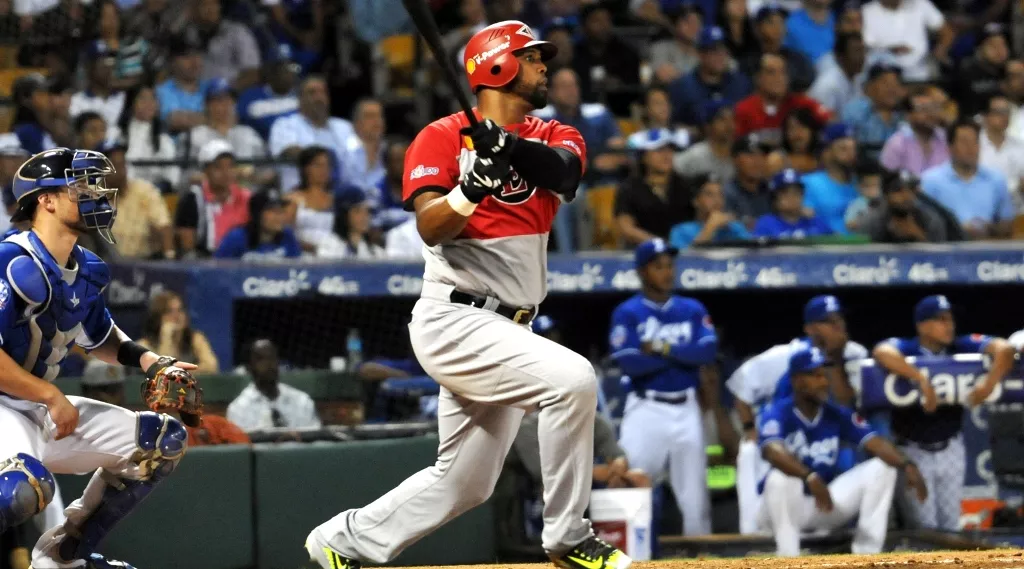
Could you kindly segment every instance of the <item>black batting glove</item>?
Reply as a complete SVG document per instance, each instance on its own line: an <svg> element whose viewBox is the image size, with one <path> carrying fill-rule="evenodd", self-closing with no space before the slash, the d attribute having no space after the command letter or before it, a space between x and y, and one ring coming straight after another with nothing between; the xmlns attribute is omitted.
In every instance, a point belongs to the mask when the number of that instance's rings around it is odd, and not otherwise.
<svg viewBox="0 0 1024 569"><path fill-rule="evenodd" d="M478 155L475 160L472 169L466 176L461 184L462 192L469 201L479 205L487 195L495 195L502 191L504 184L510 179L511 171L507 160L500 158L483 158Z"/></svg>
<svg viewBox="0 0 1024 569"><path fill-rule="evenodd" d="M460 134L470 137L473 143L473 148L476 152L478 157L493 158L500 156L509 157L518 137L499 126L492 119L485 119L473 127L466 127L460 130Z"/></svg>

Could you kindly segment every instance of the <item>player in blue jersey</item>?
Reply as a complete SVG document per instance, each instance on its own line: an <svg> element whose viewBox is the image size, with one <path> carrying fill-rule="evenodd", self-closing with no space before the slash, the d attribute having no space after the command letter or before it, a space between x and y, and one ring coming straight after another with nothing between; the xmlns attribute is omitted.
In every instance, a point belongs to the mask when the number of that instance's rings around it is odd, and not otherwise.
<svg viewBox="0 0 1024 569"><path fill-rule="evenodd" d="M642 284L642 291L617 307L612 316L610 339L611 356L629 379L629 389L621 425L620 443L626 452L629 464L646 472L654 479L660 478L667 464L670 481L683 517L684 533L691 536L709 534L711 530L709 498L706 483L706 456L701 409L697 397L701 366L713 363L717 352L717 335L705 307L697 300L672 294L675 279L674 258L678 251L659 238L642 243L635 251L635 266Z"/></svg>
<svg viewBox="0 0 1024 569"><path fill-rule="evenodd" d="M811 347L796 351L789 359L788 370L793 382L793 397L774 401L765 408L759 420L759 443L763 457L772 466L759 488L762 497L757 525L774 533L778 556L797 556L800 552L800 531L840 528L856 517L857 523L852 545L852 553L879 553L883 547L894 490L899 472L904 472L909 486L921 502L927 498L928 490L916 465L889 442L871 430L865 420L848 408L829 402L829 383L825 371L827 361L821 349ZM875 457L840 474L837 463L841 441L859 446Z"/></svg>
<svg viewBox="0 0 1024 569"><path fill-rule="evenodd" d="M801 239L833 234L832 229L818 217L806 215L803 204L804 200L804 187L799 174L793 168L787 168L774 176L768 185L772 196L772 213L761 216L757 221L752 232L755 237L768 237L780 239Z"/></svg>
<svg viewBox="0 0 1024 569"><path fill-rule="evenodd" d="M255 129L264 140L268 139L272 125L277 119L297 112L299 103L296 89L300 67L294 60L292 48L286 44L281 44L269 54L265 67L266 71L266 83L248 88L239 95L236 105L239 122Z"/></svg>
<svg viewBox="0 0 1024 569"><path fill-rule="evenodd" d="M58 148L32 156L18 170L12 187L18 206L11 221L31 223L31 230L12 233L0 243L0 503L0 533L31 518L46 507L54 494L54 473L94 473L81 498L66 508L66 523L44 532L31 555L33 569L95 569L132 568L124 563L108 560L95 551L107 533L174 469L186 449L187 434L179 419L149 411L138 413L90 399L66 396L52 383L71 346L76 343L103 361L144 369L151 383L196 366L157 355L129 339L114 323L101 296L111 277L103 260L75 243L81 234L92 229L111 242L116 190L103 187L104 178L115 172L108 158L97 152ZM190 424L199 425L198 416L181 416Z"/></svg>
<svg viewBox="0 0 1024 569"><path fill-rule="evenodd" d="M900 501L907 504L915 521L923 527L950 530L959 529L966 463L965 448L961 437L964 403L974 407L983 402L1014 366L1014 349L1006 340L979 334L956 336L951 304L944 295L924 297L913 309L918 335L913 338L891 338L874 347L873 357L880 366L919 385L930 385L928 378L906 358L911 357L925 358L958 354L981 353L991 355L992 363L985 380L964 397L928 411L918 406L894 408L891 413L891 429L897 444L918 462L932 492L932 498L920 505L910 500Z"/></svg>

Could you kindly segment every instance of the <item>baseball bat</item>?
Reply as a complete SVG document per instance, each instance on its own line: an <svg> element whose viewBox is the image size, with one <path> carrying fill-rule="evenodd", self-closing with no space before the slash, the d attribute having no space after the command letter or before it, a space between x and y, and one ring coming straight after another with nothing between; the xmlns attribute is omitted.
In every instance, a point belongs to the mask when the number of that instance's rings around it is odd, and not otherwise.
<svg viewBox="0 0 1024 569"><path fill-rule="evenodd" d="M414 24L429 47L457 98L459 103L471 126L476 126L478 122L468 97L462 88L457 74L447 52L442 43L437 25L425 0L401 0Z"/></svg>

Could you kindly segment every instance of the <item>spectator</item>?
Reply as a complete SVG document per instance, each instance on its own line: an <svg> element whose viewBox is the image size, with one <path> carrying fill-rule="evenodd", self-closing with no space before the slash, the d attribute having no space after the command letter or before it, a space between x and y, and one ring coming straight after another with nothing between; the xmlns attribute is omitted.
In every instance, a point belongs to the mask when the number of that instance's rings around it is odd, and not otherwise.
<svg viewBox="0 0 1024 569"><path fill-rule="evenodd" d="M116 125L121 117L125 104L126 95L123 91L115 90L113 83L113 75L116 62L116 53L103 40L97 40L88 44L85 60L85 67L87 71L87 86L85 90L75 93L71 99L69 113L70 117L76 117L85 111L93 111L102 115L108 125Z"/></svg>
<svg viewBox="0 0 1024 569"><path fill-rule="evenodd" d="M631 92L616 92L617 89L639 85L640 58L632 47L617 37L612 27L610 8L602 2L595 2L581 6L579 18L584 36L574 49L574 68L577 73L583 100L588 102L597 101L602 93L606 94L609 108L616 116L627 116L630 111L629 104L636 98Z"/></svg>
<svg viewBox="0 0 1024 569"><path fill-rule="evenodd" d="M152 51L151 56L154 62L166 61L173 36L180 31L189 15L190 10L174 9L168 9L169 0L142 0L125 13L125 28L130 35L139 37L146 41Z"/></svg>
<svg viewBox="0 0 1024 569"><path fill-rule="evenodd" d="M627 146L631 148L637 148L657 133L661 135L672 137L677 147L683 149L690 145L690 133L685 128L673 128L671 124L671 104L667 88L660 86L653 86L648 89L645 95L645 104L643 114L645 129L632 134L627 140Z"/></svg>
<svg viewBox="0 0 1024 569"><path fill-rule="evenodd" d="M733 59L740 61L749 55L758 53L759 49L753 24L750 17L746 0L723 0L722 7L718 20L717 25L723 32L724 43Z"/></svg>
<svg viewBox="0 0 1024 569"><path fill-rule="evenodd" d="M222 140L230 143L238 159L246 161L261 160L267 157L266 145L257 132L249 126L238 124L237 120L235 100L229 84L225 79L218 79L212 83L206 94L206 123L195 127L189 132L188 143L190 159L195 162L201 149L212 140ZM244 167L248 174L241 178L261 185L271 181L274 175L272 170L263 169L259 171L250 164Z"/></svg>
<svg viewBox="0 0 1024 569"><path fill-rule="evenodd" d="M207 80L223 78L231 82L233 88L240 92L257 83L259 77L260 57L259 49L254 36L248 27L240 23L222 18L222 13L220 0L195 0L194 24L200 37L205 39L202 77Z"/></svg>
<svg viewBox="0 0 1024 569"><path fill-rule="evenodd" d="M980 164L1004 174L1007 182L1007 187L1014 201L1016 212L1024 212L1024 200L1021 195L1021 181L1024 177L1024 140L1008 133L1009 118L1011 113L1011 103L1004 95L995 95L989 99L988 107L984 117L984 126L980 138Z"/></svg>
<svg viewBox="0 0 1024 569"><path fill-rule="evenodd" d="M1011 104L1011 110L1010 125L1008 131L1011 135L1024 140L1024 61L1017 59L1007 61L1004 83L1002 87L1003 93L1008 99Z"/></svg>
<svg viewBox="0 0 1024 569"><path fill-rule="evenodd" d="M210 81L201 77L203 65L203 47L194 29L176 36L170 43L171 65L170 78L156 88L156 94L159 101L160 117L172 133L185 132L203 123L205 118L203 114L206 91L209 87Z"/></svg>
<svg viewBox="0 0 1024 569"><path fill-rule="evenodd" d="M806 109L812 112L820 123L826 123L831 117L830 113L816 101L802 94L789 91L786 60L779 56L767 53L761 56L756 78L756 92L736 105L736 135L741 136L757 134L762 144L778 147L783 143L782 127L787 116L796 109Z"/></svg>
<svg viewBox="0 0 1024 569"><path fill-rule="evenodd" d="M868 213L878 209L882 201L882 170L876 162L868 160L862 160L858 166L856 177L859 196L847 206L844 219L847 228L850 232L863 233L862 229L864 221Z"/></svg>
<svg viewBox="0 0 1024 569"><path fill-rule="evenodd" d="M950 161L925 171L921 184L924 192L954 213L970 239L1004 238L1009 236L1014 215L1014 208L1008 191L1006 178L996 170L979 165L979 147L980 127L972 121L962 120L949 127L947 132L950 148Z"/></svg>
<svg viewBox="0 0 1024 569"><path fill-rule="evenodd" d="M190 448L200 446L236 444L250 444L252 439L238 426L231 422L227 418L207 412L203 414L202 421L199 427L185 427L188 434L188 444Z"/></svg>
<svg viewBox="0 0 1024 569"><path fill-rule="evenodd" d="M442 44L446 49L448 54L454 55L454 61L464 68L465 64L465 47L473 35L488 25L486 9L482 0L459 0L459 14L461 21L461 25L445 34L442 39ZM468 88L468 82L464 83Z"/></svg>
<svg viewBox="0 0 1024 569"><path fill-rule="evenodd" d="M949 50L955 37L953 30L946 22L940 11L928 0L874 0L863 5L862 12L865 42L872 55L893 57L896 65L901 69L903 77L910 81L927 81L935 76L929 60L929 35L936 32L939 36L930 53L941 64L950 64Z"/></svg>
<svg viewBox="0 0 1024 569"><path fill-rule="evenodd" d="M12 87L12 96L15 107L15 112L12 121L12 131L18 136L21 146L30 154L35 154L56 146L48 131L46 124L49 118L50 108L50 96L48 92L45 78L41 75L34 73L17 78Z"/></svg>
<svg viewBox="0 0 1024 569"><path fill-rule="evenodd" d="M278 118L296 113L299 103L296 89L299 67L293 60L291 48L283 44L273 51L264 68L266 83L248 88L239 95L237 104L239 121L255 129L264 140L268 138L273 124Z"/></svg>
<svg viewBox="0 0 1024 569"><path fill-rule="evenodd" d="M76 116L74 123L74 128L76 136L74 145L78 148L98 151L103 143L107 138L108 131L107 124L102 115L96 112L90 111L86 111Z"/></svg>
<svg viewBox="0 0 1024 569"><path fill-rule="evenodd" d="M380 101L372 99L362 99L355 104L353 115L353 133L346 142L344 149L344 162L341 168L343 177L340 185L344 188L355 187L366 193L379 185L385 176L384 155L386 150L384 142L385 126L384 108Z"/></svg>
<svg viewBox="0 0 1024 569"><path fill-rule="evenodd" d="M802 175L817 170L819 166L819 148L820 132L823 126L818 116L810 108L799 108L788 114L783 124L783 136L781 152L773 153L769 158L768 169L773 175L783 168L792 168ZM774 166L773 162L781 163L778 167Z"/></svg>
<svg viewBox="0 0 1024 569"><path fill-rule="evenodd" d="M669 87L673 110L673 122L690 126L700 124L701 120L700 114L708 102L721 102L731 106L749 94L751 88L748 78L741 73L729 70L729 58L725 43L725 36L722 30L716 27L708 27L703 30L698 44L700 61L695 69L689 74L674 81Z"/></svg>
<svg viewBox="0 0 1024 569"><path fill-rule="evenodd" d="M832 0L803 0L803 8L793 12L787 20L784 45L803 54L815 65L820 61L821 57L833 51L835 43L835 16L831 7Z"/></svg>
<svg viewBox="0 0 1024 569"><path fill-rule="evenodd" d="M941 120L941 109L931 94L926 91L918 91L905 100L904 105L907 122L885 142L880 157L880 163L887 169L894 171L905 170L918 177L926 170L949 159L948 149L943 129L939 127Z"/></svg>
<svg viewBox="0 0 1024 569"><path fill-rule="evenodd" d="M249 221L248 206L250 191L236 184L234 152L230 144L222 140L212 140L201 150L198 159L204 175L201 183L193 185L180 197L175 214L174 223L180 248L186 258L209 255L216 250L224 236L235 227Z"/></svg>
<svg viewBox="0 0 1024 569"><path fill-rule="evenodd" d="M957 102L962 116L971 117L987 108L988 98L1000 92L1005 77L1006 67L1009 56L1009 50L1002 25L993 23L985 26L981 33L978 46L971 58L963 61L959 73L955 74L952 82L954 86L954 98Z"/></svg>
<svg viewBox="0 0 1024 569"><path fill-rule="evenodd" d="M899 68L885 63L876 63L868 69L865 85L865 96L853 99L844 106L841 113L841 120L853 129L855 139L869 157L876 158L885 142L895 133L904 118L899 106L905 95Z"/></svg>
<svg viewBox="0 0 1024 569"><path fill-rule="evenodd" d="M845 0L837 11L837 15L836 32L837 36L843 34L862 34L864 25L860 0Z"/></svg>
<svg viewBox="0 0 1024 569"><path fill-rule="evenodd" d="M252 195L249 201L249 220L245 225L236 227L226 234L214 253L214 257L239 259L246 261L276 260L299 257L302 252L295 234L287 224L286 202L277 189L269 189Z"/></svg>
<svg viewBox="0 0 1024 569"><path fill-rule="evenodd" d="M693 218L691 197L684 180L673 172L672 164L675 142L669 135L646 140L643 146L638 149L641 153L638 176L631 177L622 182L616 191L614 209L616 226L621 237L629 248L656 237L666 238L673 225Z"/></svg>
<svg viewBox="0 0 1024 569"><path fill-rule="evenodd" d="M198 366L198 373L217 373L219 364L207 338L202 332L191 328L188 315L180 295L170 291L163 291L152 297L150 301L147 316L143 324L142 337L138 340L140 344L157 353L194 363Z"/></svg>
<svg viewBox="0 0 1024 569"><path fill-rule="evenodd" d="M716 101L708 104L702 113L700 122L704 139L675 157L673 165L675 172L684 177L692 177L704 174L712 174L724 184L730 183L736 174L732 158L732 144L735 137L735 116L731 106Z"/></svg>
<svg viewBox="0 0 1024 569"><path fill-rule="evenodd" d="M6 215L0 215L0 234L6 233L11 227L10 218L17 208L12 186L15 175L22 164L29 155L22 147L16 135L12 133L2 133L0 137L0 195Z"/></svg>
<svg viewBox="0 0 1024 569"><path fill-rule="evenodd" d="M783 45L786 27L786 13L779 4L773 2L765 5L757 12L755 28L757 35L759 50L749 54L739 61L740 69L749 77L753 77L760 71L764 55L775 55L781 57L788 72L789 87L798 92L806 91L814 81L815 71L813 65L805 55Z"/></svg>
<svg viewBox="0 0 1024 569"><path fill-rule="evenodd" d="M775 175L769 185L769 189L772 195L772 213L762 216L758 219L752 232L755 237L767 237L779 239L801 239L833 234L831 228L817 217L807 215L803 207L804 195L804 187L798 172L791 167Z"/></svg>
<svg viewBox="0 0 1024 569"><path fill-rule="evenodd" d="M915 188L919 183L918 177L907 171L889 173L884 184L884 200L881 206L867 213L863 223L861 232L869 236L873 242L889 243L942 242L947 240L945 224L941 218L930 210L919 205Z"/></svg>
<svg viewBox="0 0 1024 569"><path fill-rule="evenodd" d="M178 158L176 146L173 140L165 130L166 124L162 121L158 98L152 86L144 85L128 98L127 107L120 120L120 130L128 145L127 158L130 163L136 161L172 161ZM176 191L181 177L180 167L173 165L140 166L130 165L130 177L149 180L164 192Z"/></svg>
<svg viewBox="0 0 1024 569"><path fill-rule="evenodd" d="M368 194L373 214L372 226L379 231L386 232L410 219L415 219L415 213L404 210L404 202L402 194L403 183L405 154L409 145L408 141L403 139L393 139L386 146L384 167L385 175L377 185Z"/></svg>
<svg viewBox="0 0 1024 569"><path fill-rule="evenodd" d="M576 28L573 22L563 18L557 18L549 23L545 28L543 34L544 40L553 43L557 48L557 53L546 62L549 78L556 72L564 68L571 68L573 64L574 40Z"/></svg>
<svg viewBox="0 0 1024 569"><path fill-rule="evenodd" d="M107 141L100 150L111 160L116 172L105 180L111 187L118 188L117 199L117 221L111 229L116 241L116 248L120 256L130 259L175 258L174 234L167 205L156 187L147 181L132 177L126 163L127 145L122 139Z"/></svg>
<svg viewBox="0 0 1024 569"><path fill-rule="evenodd" d="M98 31L96 42L104 44L106 49L115 59L112 66L111 86L118 91L136 87L149 69L149 45L145 39L131 36L122 24L121 9L114 0L106 0L99 3L97 10L98 14ZM113 124L116 120L116 116L107 118Z"/></svg>
<svg viewBox="0 0 1024 569"><path fill-rule="evenodd" d="M330 21L325 17L323 0L284 1L280 0L262 0L263 6L269 8L271 17L270 28L276 40L290 47L296 55L298 61L304 69L309 70L320 62L320 51L323 44L325 23Z"/></svg>
<svg viewBox="0 0 1024 569"><path fill-rule="evenodd" d="M813 210L815 214L829 225L836 234L847 234L845 223L845 214L848 207L859 195L854 183L854 175L857 162L857 145L852 128L842 123L834 123L825 128L822 138L823 147L822 160L823 168L819 171L805 176L803 180L805 189L805 205Z"/></svg>
<svg viewBox="0 0 1024 569"><path fill-rule="evenodd" d="M848 102L864 95L866 50L862 36L858 33L841 34L837 37L835 47L835 64L822 69L808 92L809 96L818 101L833 113L838 115Z"/></svg>
<svg viewBox="0 0 1024 569"><path fill-rule="evenodd" d="M388 259L423 259L423 249L424 243L418 229L415 218L413 217L387 231L385 238L385 254Z"/></svg>
<svg viewBox="0 0 1024 569"><path fill-rule="evenodd" d="M334 224L332 233L326 235L320 242L316 243L316 256L320 258L337 259L353 259L364 260L384 258L385 254L381 247L370 240L371 223L372 219L370 205L361 192L351 191L335 201Z"/></svg>
<svg viewBox="0 0 1024 569"><path fill-rule="evenodd" d="M655 42L650 48L649 63L653 70L655 79L660 83L667 84L691 72L699 62L697 44L703 25L703 18L700 10L696 5L687 3L680 6L673 20L673 37Z"/></svg>
<svg viewBox="0 0 1024 569"><path fill-rule="evenodd" d="M331 173L330 150L319 146L309 146L300 152L297 160L300 174L300 184L287 194L286 199L291 203L292 223L304 251L314 252L318 244L332 236L335 223L335 196L331 183Z"/></svg>
<svg viewBox="0 0 1024 569"><path fill-rule="evenodd" d="M592 169L604 175L608 175L623 167L627 162L626 156L620 152L612 152L624 148L625 142L620 133L616 120L609 110L600 103L581 103L580 89L576 72L571 69L563 69L550 76L549 105L532 113L536 116L545 120L555 120L563 124L569 125L579 130L586 144L588 155L588 169Z"/></svg>
<svg viewBox="0 0 1024 569"><path fill-rule="evenodd" d="M272 157L294 164L302 149L309 146L318 145L331 150L332 172L332 181L339 182L342 178L340 168L345 159L347 141L354 135L354 129L350 121L330 116L330 100L326 80L319 76L309 76L300 85L299 112L294 114L277 118L270 131L269 144ZM293 188L299 183L298 171L292 166L282 166L278 169L282 188Z"/></svg>
<svg viewBox="0 0 1024 569"><path fill-rule="evenodd" d="M708 176L703 176L693 181L693 185L698 189L693 201L693 206L696 213L696 220L677 224L670 230L669 241L672 246L682 250L693 245L705 245L717 242L747 239L751 236L746 228L732 213L725 211L725 200L721 183Z"/></svg>
<svg viewBox="0 0 1024 569"><path fill-rule="evenodd" d="M731 148L737 176L724 189L726 209L748 229L752 229L758 218L771 212L771 197L766 186L767 173L764 149L756 135L747 135L736 140Z"/></svg>
<svg viewBox="0 0 1024 569"><path fill-rule="evenodd" d="M69 147L74 145L73 121L70 112L72 98L76 91L68 78L63 76L51 76L47 82L47 86L49 94L49 102L46 123L47 131L56 145Z"/></svg>
<svg viewBox="0 0 1024 569"><path fill-rule="evenodd" d="M227 418L247 432L281 427L298 428L321 428L321 422L317 414L314 402L308 394L289 385L280 383L280 363L277 347L268 339L258 339L250 345L246 369L253 381L228 405Z"/></svg>

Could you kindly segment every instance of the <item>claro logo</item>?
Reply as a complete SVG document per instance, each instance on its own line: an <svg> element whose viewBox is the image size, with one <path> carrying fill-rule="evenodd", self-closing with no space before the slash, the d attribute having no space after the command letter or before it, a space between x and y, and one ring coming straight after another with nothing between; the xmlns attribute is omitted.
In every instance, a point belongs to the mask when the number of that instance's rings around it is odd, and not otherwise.
<svg viewBox="0 0 1024 569"><path fill-rule="evenodd" d="M1024 264L1012 263L1006 263L995 261L984 261L977 264L977 276L980 281L985 282L1019 282L1024 281Z"/></svg>

